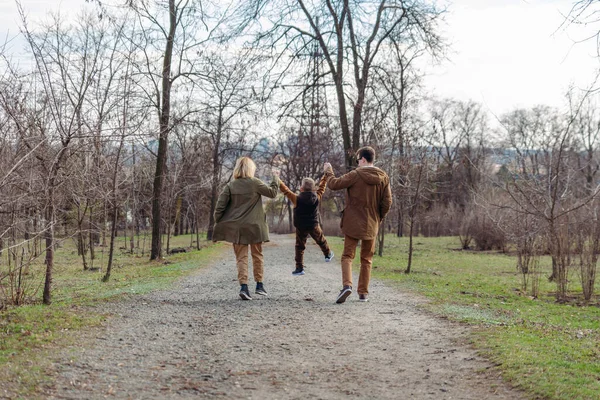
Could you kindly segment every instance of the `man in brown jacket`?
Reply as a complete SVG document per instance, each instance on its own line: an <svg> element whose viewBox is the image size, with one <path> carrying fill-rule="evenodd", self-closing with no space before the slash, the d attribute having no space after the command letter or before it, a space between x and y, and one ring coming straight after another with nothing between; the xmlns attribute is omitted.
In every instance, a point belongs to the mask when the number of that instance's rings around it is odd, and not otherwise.
<svg viewBox="0 0 600 400"><path fill-rule="evenodd" d="M341 228L345 236L343 253L341 259L343 287L335 302L339 304L343 303L352 292L352 262L354 258L359 240L361 241L361 249L360 256L361 262L358 287L359 301L368 301L368 290L376 237L379 229L379 225L391 208L392 200L389 178L385 172L373 165L375 158L375 152L372 147L366 146L357 151L358 168L338 178L334 176L330 163L325 163L324 168L328 181L328 185L331 190L347 189L345 197L345 208L342 215Z"/></svg>

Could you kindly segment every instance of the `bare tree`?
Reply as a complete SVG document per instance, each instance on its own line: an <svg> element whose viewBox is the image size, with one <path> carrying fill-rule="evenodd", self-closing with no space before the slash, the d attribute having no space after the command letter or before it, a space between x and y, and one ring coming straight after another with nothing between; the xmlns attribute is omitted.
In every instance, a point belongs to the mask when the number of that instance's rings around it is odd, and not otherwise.
<svg viewBox="0 0 600 400"><path fill-rule="evenodd" d="M258 35L259 41L276 54L276 61L280 67L282 80L296 60L301 59L302 54L310 50L313 43L317 42L326 64L324 75L330 75L335 90L347 170L354 166L355 153L360 145L363 111L373 68L377 63L380 54L386 52L392 36L396 42L410 43L419 42L436 55L444 46L436 30L442 12L433 5L422 1L411 2L382 0L372 3L345 0L321 2L300 0L289 2L274 0L256 0L249 3L252 10L260 10L264 13L262 21L267 18L273 23ZM291 57L281 57L285 54Z"/></svg>
<svg viewBox="0 0 600 400"><path fill-rule="evenodd" d="M589 194L594 192L597 173L600 168L600 162L597 154L600 144L600 116L598 112L597 96L587 93L582 101L580 111L576 115L573 125L575 145L581 155L578 159L578 168L584 178L584 190ZM570 99L572 103L577 103L577 99Z"/></svg>
<svg viewBox="0 0 600 400"><path fill-rule="evenodd" d="M408 218L409 229L409 245L407 266L404 272L408 275L411 271L414 248L413 242L414 240L416 222L422 208L429 193L429 167L428 156L426 152L421 150L417 154L416 163L405 169L408 171L405 180L404 188L406 201L404 203L407 208L406 214Z"/></svg>
<svg viewBox="0 0 600 400"><path fill-rule="evenodd" d="M208 136L212 143L212 173L209 220L207 238L212 239L214 220L213 214L222 177L222 166L224 158L231 154L231 145L236 142L236 136L241 134L240 125L241 120L255 120L257 115L257 107L262 101L259 88L255 88L256 78L259 74L261 58L250 49L244 49L231 51L222 48L219 52L213 51L206 52L198 62L202 65L201 72L203 79L197 85L198 92L203 94L199 102L203 122L196 125L200 134Z"/></svg>
<svg viewBox="0 0 600 400"><path fill-rule="evenodd" d="M109 92L113 82L119 82L121 92L119 96L115 96L114 114L117 116L116 121L115 131L120 133L117 146L115 150L114 161L111 180L111 194L110 198L112 205L112 213L111 230L108 261L105 275L103 276L102 281L107 282L110 278L113 262L115 241L117 233L117 225L119 210L122 208L119 199L120 190L118 178L123 167L122 162L123 153L129 136L136 129L131 129L129 125L131 102L129 97L131 93L130 89L133 84L131 78L132 65L131 48L129 52L123 51L127 56L116 60L115 57L116 49L123 38L121 33L124 28L123 22L116 26L116 34L114 40L110 60L114 62L108 64L108 73L105 93ZM101 97L99 110L100 120L99 124L102 124L103 111L106 103L105 97ZM118 76L116 71L120 71Z"/></svg>
<svg viewBox="0 0 600 400"><path fill-rule="evenodd" d="M396 232L399 237L403 235L404 216L402 212L406 209L402 206L404 180L407 172L405 168L410 166L410 161L406 159L406 150L418 142L413 134L420 131L419 127L422 123L417 116L422 112L418 109L422 99L420 94L422 74L416 66L416 61L426 54L426 50L415 43L406 45L392 37L393 51L386 55L385 61L374 69L375 77L372 87L374 107L380 116L366 116L364 121L375 121L382 120L380 124L370 124L369 137L364 139L366 143L379 143L379 161L388 167L395 199L393 206L396 210ZM378 243L379 254L382 256L385 227L383 223L380 227Z"/></svg>
<svg viewBox="0 0 600 400"><path fill-rule="evenodd" d="M57 190L64 178L61 174L62 167L69 157L72 143L84 133L81 119L83 107L98 70L99 47L86 47L87 43L79 43L75 40L81 36L69 35L59 16L55 16L50 25L43 27L39 34L30 30L23 10L18 3L24 33L35 61L38 82L41 87L41 102L45 107L42 114L33 111L31 115L39 121L32 125L16 113L12 115L13 120L20 125L23 143L29 148L37 147L36 156L45 180L45 202L44 206L46 253L46 273L43 297L44 304L51 303L51 289L54 260ZM84 51L71 51L82 47Z"/></svg>
<svg viewBox="0 0 600 400"><path fill-rule="evenodd" d="M135 0L128 3L139 22L140 33L130 39L136 44L141 57L134 65L138 66L139 72L146 80L140 83L148 95L147 99L156 111L158 118L158 146L156 154L156 167L154 176L152 206L152 243L150 259L161 258L162 208L163 185L166 170L168 149L168 136L173 127L186 117L181 114L177 120L173 120L171 111L173 90L188 85L201 78L197 69L197 56L203 49L208 40L217 32L217 28L225 17L215 13L216 18L211 18L207 15L208 9L196 0L186 0L182 1L168 0L168 2L156 1L149 2Z"/></svg>
<svg viewBox="0 0 600 400"><path fill-rule="evenodd" d="M480 173L485 157L485 144L484 139L487 129L487 116L483 111L480 104L470 101L464 102L451 99L434 100L430 104L430 113L429 132L426 136L427 141L437 155L438 165L436 180L437 184L436 198L446 205L453 203L457 205L464 211L470 202L472 194L476 191L480 178Z"/></svg>
<svg viewBox="0 0 600 400"><path fill-rule="evenodd" d="M197 249L201 248L199 237L201 225L203 227L202 219L209 211L205 204L210 195L212 177L205 173L213 168L212 156L213 152L211 137L200 133L198 125L203 123L195 120L192 124L181 124L174 130L175 146L172 157L174 164L178 162L179 166L170 167L169 179L172 187L171 203L180 204L179 221L175 221L175 225L181 225L182 221L186 220L186 231L188 227L197 235L195 240ZM192 241L190 247L194 246ZM179 199L174 200L175 196Z"/></svg>
<svg viewBox="0 0 600 400"><path fill-rule="evenodd" d="M598 192L597 188L591 193L582 196L576 181L582 177L577 170L577 159L579 155L573 149L576 142L573 128L575 120L580 108L575 106L568 116L550 115L549 122L543 121L537 122L539 113L534 109L532 114L534 123L511 125L507 127L509 137L518 137L511 131L515 126L530 127L535 133L536 146L527 152L519 150L510 170L514 172L506 184L505 189L511 200L510 205L501 205L521 215L533 217L544 233L545 242L552 259L553 272L549 279L555 281L557 285L556 297L558 301L565 301L568 289L568 275L576 245L576 229L573 229L572 221L574 213L594 200ZM532 134L519 127L518 134L522 137Z"/></svg>
<svg viewBox="0 0 600 400"><path fill-rule="evenodd" d="M600 9L600 5L597 0L577 0L572 2L572 6L568 13L566 13L563 23L559 28L566 29L573 25L582 25L597 31L591 34L587 34L582 39L577 39L578 42L586 41L592 39L596 41L597 55L600 56L600 27L600 18L597 16Z"/></svg>
<svg viewBox="0 0 600 400"><path fill-rule="evenodd" d="M25 279L30 276L29 266L42 253L38 246L41 242L40 219L39 215L42 189L34 156L41 143L30 149L23 145L20 140L22 129L26 129L35 119L30 119L31 113L29 106L32 98L29 85L30 81L13 68L8 59L5 72L0 79L0 266L4 267L0 272L0 309L7 304L19 305L37 294L40 285L34 279Z"/></svg>
<svg viewBox="0 0 600 400"><path fill-rule="evenodd" d="M596 274L597 270L598 256L600 253L600 219L598 215L598 200L597 198L584 207L580 208L575 217L574 228L576 240L576 247L578 255L576 263L579 267L581 285L584 298L586 301L590 301L594 293Z"/></svg>
<svg viewBox="0 0 600 400"><path fill-rule="evenodd" d="M561 125L564 122L557 110L547 106L537 106L530 109L517 109L504 115L500 118L501 124L505 127L508 139L504 142L504 146L514 149L520 162L520 173L525 175L541 173L542 165L549 156L547 151L551 146L557 131L561 130Z"/></svg>

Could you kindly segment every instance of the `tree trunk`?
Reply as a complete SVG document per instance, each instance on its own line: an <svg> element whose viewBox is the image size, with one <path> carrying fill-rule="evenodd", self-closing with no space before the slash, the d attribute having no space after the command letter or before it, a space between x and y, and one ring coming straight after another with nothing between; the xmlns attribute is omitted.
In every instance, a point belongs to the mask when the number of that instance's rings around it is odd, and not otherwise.
<svg viewBox="0 0 600 400"><path fill-rule="evenodd" d="M397 223L397 237L403 237L403 225L404 223L402 209L401 204L398 204Z"/></svg>
<svg viewBox="0 0 600 400"><path fill-rule="evenodd" d="M385 234L385 224L384 220L383 220L380 225L377 237L378 243L378 254L381 258L383 255L384 244Z"/></svg>
<svg viewBox="0 0 600 400"><path fill-rule="evenodd" d="M162 78L162 97L159 121L160 130L158 150L153 190L152 207L152 243L150 259L155 260L161 258L161 229L162 217L161 209L162 205L163 177L166 168L171 101L170 103L171 81L171 62L172 58L177 18L175 7L175 0L169 0L170 23L163 63Z"/></svg>
<svg viewBox="0 0 600 400"><path fill-rule="evenodd" d="M365 99L365 90L364 83L368 77L364 75L360 82L356 83L361 86L358 87L358 95L355 104L353 108L353 119L352 142L352 161L354 166L355 157L355 153L358 149L360 145L360 135L362 124L362 115L363 107ZM364 71L365 75L367 70L365 67Z"/></svg>
<svg viewBox="0 0 600 400"><path fill-rule="evenodd" d="M417 177L415 191L410 211L409 212L409 219L410 223L409 230L409 246L408 263L406 268L405 273L410 273L412 263L413 247L414 226L418 213L418 209L423 176L423 172L424 166L419 164L418 176Z"/></svg>
<svg viewBox="0 0 600 400"><path fill-rule="evenodd" d="M117 234L117 226L119 210L118 181L118 177L120 170L120 161L122 152L125 146L126 128L128 113L128 102L125 100L123 107L123 112L121 124L121 137L118 149L116 155L112 177L112 219L110 241L109 254L106 272L101 281L106 282L110 279L112 268L114 253L115 242ZM125 212L124 237L124 248L127 249L127 215ZM124 88L124 100L127 99L127 84ZM129 76L128 71L127 71L125 76Z"/></svg>
<svg viewBox="0 0 600 400"><path fill-rule="evenodd" d="M93 215L93 207L89 207L89 241L90 255L90 259L93 265L93 261L95 258L95 243L97 234L94 228Z"/></svg>
<svg viewBox="0 0 600 400"><path fill-rule="evenodd" d="M175 216L173 224L173 235L177 237L180 233L181 223L181 217L182 199L179 195L176 199L175 212Z"/></svg>
<svg viewBox="0 0 600 400"><path fill-rule="evenodd" d="M184 231L185 221L187 217L188 216L183 214L183 213L181 210L182 207L180 207L180 212L178 221L178 235L183 235ZM186 209L186 213L187 215L187 210Z"/></svg>
<svg viewBox="0 0 600 400"><path fill-rule="evenodd" d="M113 196L113 214L111 230L110 238L109 251L108 262L106 272L102 279L103 282L107 282L110 278L112 267L115 240L117 232L117 220L118 210L117 197L115 193ZM113 193L116 185L113 181Z"/></svg>
<svg viewBox="0 0 600 400"><path fill-rule="evenodd" d="M47 197L48 203L46 213L46 222L48 226L45 232L45 239L46 249L45 262L46 266L45 281L43 293L43 303L47 305L51 304L51 291L54 256L54 215L53 192L51 188Z"/></svg>
<svg viewBox="0 0 600 400"><path fill-rule="evenodd" d="M35 234L33 242L33 247L34 249L33 254L34 258L36 258L41 254L38 250L39 245L37 244L41 242L39 238L38 230L39 212L36 207L36 210L34 211L33 222L33 231ZM1 255L1 247L2 247L0 242L0 257Z"/></svg>
<svg viewBox="0 0 600 400"><path fill-rule="evenodd" d="M135 240L134 242L135 232L135 223L136 225L135 216L135 212L134 210L130 208L129 211L131 213L130 238L129 247L130 245L130 254L134 254Z"/></svg>
<svg viewBox="0 0 600 400"><path fill-rule="evenodd" d="M87 262L86 255L87 252L86 247L86 238L83 231L83 227L84 223L85 215L87 211L87 203L82 216L81 214L81 209L78 204L77 218L78 230L78 253L82 258L82 262L84 271L89 269ZM90 200L86 200L86 202Z"/></svg>
<svg viewBox="0 0 600 400"><path fill-rule="evenodd" d="M190 233L190 227L191 221L189 215L189 207L192 205L188 204L188 213L186 213L185 228L185 235L191 234Z"/></svg>
<svg viewBox="0 0 600 400"><path fill-rule="evenodd" d="M118 189L117 180L119 169L120 156L124 146L125 138L124 140L125 133L123 132L117 153L114 168L112 179L112 218L109 253L108 262L106 272L102 280L103 282L107 282L110 278L112 267L114 253L115 239L117 235L117 225L119 208L118 199ZM123 129L124 129L127 112L124 112L123 119ZM125 241L127 230L125 224Z"/></svg>
<svg viewBox="0 0 600 400"><path fill-rule="evenodd" d="M406 274L409 274L411 270L413 251L413 242L414 222L414 218L411 218L409 224L409 243L408 260L407 267L405 271Z"/></svg>
<svg viewBox="0 0 600 400"><path fill-rule="evenodd" d="M214 229L215 220L214 219L214 211L216 206L217 194L218 181L215 175L213 175L213 180L211 186L210 208L209 215L209 224L207 232L207 240L212 240Z"/></svg>
<svg viewBox="0 0 600 400"><path fill-rule="evenodd" d="M102 238L101 243L102 241L102 247L105 248L106 246L106 224L108 220L108 209L106 201L104 201L103 204L103 217L101 230L102 234ZM102 252L104 251L103 249Z"/></svg>
<svg viewBox="0 0 600 400"><path fill-rule="evenodd" d="M343 82L342 77L338 74L342 74L340 70L338 70L336 75L334 75L334 79L340 115L340 124L342 135L347 172L351 171L355 164L355 152L352 146L351 138L352 136L348 121L345 96L343 88Z"/></svg>
<svg viewBox="0 0 600 400"><path fill-rule="evenodd" d="M556 260L554 256L551 257L552 261L552 272L548 279L549 282L554 282L556 279L558 275L557 264Z"/></svg>
<svg viewBox="0 0 600 400"><path fill-rule="evenodd" d="M136 173L136 154L134 142L132 141L131 147L132 157L132 178L131 193L132 205L131 209L132 227L131 244L130 242L131 250L131 254L135 253L134 252L134 236L137 236L137 243L139 249L139 223L137 211L137 206L135 194L136 194L136 187L135 183Z"/></svg>
<svg viewBox="0 0 600 400"><path fill-rule="evenodd" d="M167 221L167 229L166 248L166 254L169 254L170 250L170 240L172 232L172 224L169 222L171 221Z"/></svg>
<svg viewBox="0 0 600 400"><path fill-rule="evenodd" d="M195 224L194 229L195 227L196 239L196 246L197 250L199 250L201 249L199 237L199 224L198 217L196 217Z"/></svg>
<svg viewBox="0 0 600 400"><path fill-rule="evenodd" d="M222 110L219 110L219 114L217 124L216 135L213 147L213 152L212 156L213 160L213 175L211 185L210 212L209 210L209 224L207 232L207 240L212 240L214 229L214 213L216 205L218 193L218 188L220 181L220 173L221 169L219 153L220 151L220 145L222 130Z"/></svg>
<svg viewBox="0 0 600 400"><path fill-rule="evenodd" d="M80 230L78 234L78 237L79 251L82 258L83 269L88 271L88 266L86 256L87 251L85 243L86 242L86 238L84 236L83 232Z"/></svg>

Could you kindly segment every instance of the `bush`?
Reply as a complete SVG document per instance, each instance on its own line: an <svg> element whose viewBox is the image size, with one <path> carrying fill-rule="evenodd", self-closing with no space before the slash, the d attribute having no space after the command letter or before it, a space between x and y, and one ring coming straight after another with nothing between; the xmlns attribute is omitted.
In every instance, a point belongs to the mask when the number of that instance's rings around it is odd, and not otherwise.
<svg viewBox="0 0 600 400"><path fill-rule="evenodd" d="M420 217L420 233L426 237L452 236L458 233L462 220L463 211L457 206L451 203L450 205L446 206L442 204L434 203L431 208Z"/></svg>
<svg viewBox="0 0 600 400"><path fill-rule="evenodd" d="M338 218L329 218L327 219L323 219L322 222L322 229L326 237L329 236L343 236L341 231L340 224L340 219Z"/></svg>
<svg viewBox="0 0 600 400"><path fill-rule="evenodd" d="M480 212L476 216L470 228L471 235L475 243L477 250L498 250L505 251L507 242L507 239L505 235L489 217Z"/></svg>
<svg viewBox="0 0 600 400"><path fill-rule="evenodd" d="M472 211L467 211L463 216L461 224L459 229L458 234L462 249L466 250L470 249L471 243L473 240L473 232L475 217L475 213Z"/></svg>

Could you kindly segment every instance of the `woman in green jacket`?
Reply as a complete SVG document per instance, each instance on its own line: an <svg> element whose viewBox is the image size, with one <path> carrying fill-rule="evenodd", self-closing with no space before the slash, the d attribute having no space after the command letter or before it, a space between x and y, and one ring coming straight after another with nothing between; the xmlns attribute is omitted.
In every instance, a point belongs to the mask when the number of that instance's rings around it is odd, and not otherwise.
<svg viewBox="0 0 600 400"><path fill-rule="evenodd" d="M273 180L269 186L254 177L257 165L248 157L242 157L237 160L233 174L233 180L226 185L219 196L214 213L215 224L213 235L213 241L226 241L232 243L235 253L238 272L238 280L241 286L240 297L244 300L252 300L248 288L248 247L250 247L253 267L253 274L256 285L255 293L264 296L268 295L263 284L264 263L262 251L262 243L269 241L268 228L262 202L262 195L273 199L277 194L279 183L278 174L274 172Z"/></svg>

